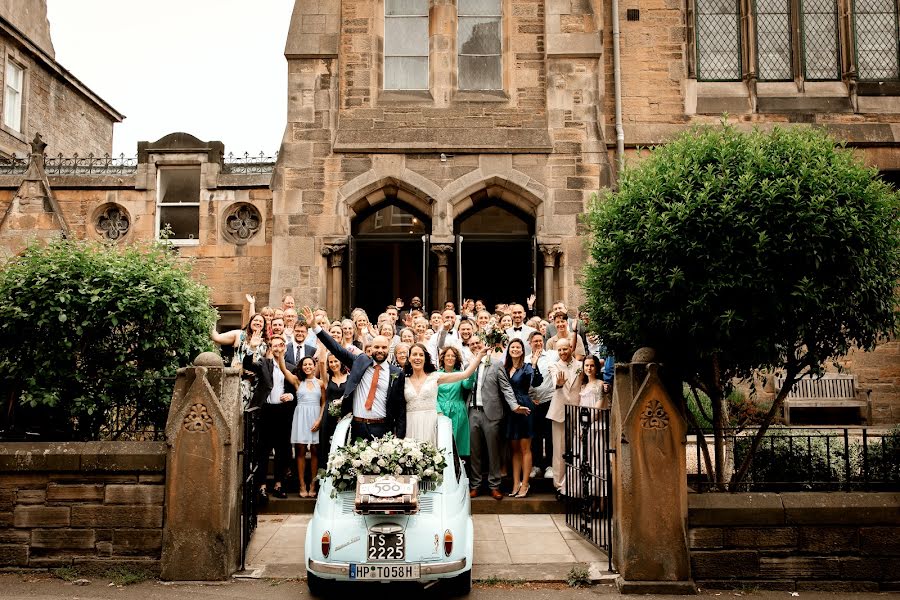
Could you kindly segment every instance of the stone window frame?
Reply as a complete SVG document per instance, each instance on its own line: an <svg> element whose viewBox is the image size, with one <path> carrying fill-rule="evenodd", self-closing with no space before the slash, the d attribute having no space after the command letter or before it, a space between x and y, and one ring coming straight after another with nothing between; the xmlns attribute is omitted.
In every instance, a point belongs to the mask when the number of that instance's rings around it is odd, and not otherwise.
<svg viewBox="0 0 900 600"><path fill-rule="evenodd" d="M27 62L16 49L7 48L0 75L2 79L2 96L0 96L0 129L23 142L27 141L28 112L30 85L30 70ZM13 64L22 70L21 108L20 113L20 129L17 130L7 125L5 117L6 101L6 73L9 62Z"/></svg>
<svg viewBox="0 0 900 600"><path fill-rule="evenodd" d="M460 102L510 102L512 98L510 93L514 64L511 40L512 0L501 0L501 26L502 88L497 90L459 90L458 85L458 4L456 0L445 2L438 0L429 0L429 88L425 90L396 90L384 88L384 53L385 11L384 0L376 0L374 8L374 36L372 47L375 68L374 97L377 103L417 103L433 106L447 104L435 92L445 80L449 91L447 100L451 103ZM434 39L436 35L433 12L439 7L443 8L450 6L452 18L445 26L450 42L447 48L437 48ZM437 55L447 54L446 68L440 65L441 60Z"/></svg>
<svg viewBox="0 0 900 600"><path fill-rule="evenodd" d="M197 169L200 173L200 186L197 202L190 202L178 203L183 207L189 206L196 207L200 221L198 228L198 238L170 238L166 241L174 246L200 246L200 238L204 232L201 208L201 200L205 193L204 178L205 172L204 163L193 161L178 161L166 162L160 161L155 164L156 169L155 204L155 228L154 239L160 240L160 230L161 208L165 206L160 197L160 182L163 171L177 169Z"/></svg>
<svg viewBox="0 0 900 600"><path fill-rule="evenodd" d="M431 26L431 18L430 14L433 7L433 0L425 0L428 4L428 15L394 15L390 17L386 14L387 7L385 0L380 0L380 13L381 53L379 74L380 72L379 88L386 93L421 93L429 91L433 86L432 70L433 66L431 40L433 33ZM417 19L426 18L428 31L427 38L428 50L426 56L426 74L427 80L425 88L385 88L385 80L386 62L388 57L385 51L384 41L388 18L405 19Z"/></svg>
<svg viewBox="0 0 900 600"><path fill-rule="evenodd" d="M807 80L804 76L804 67L800 60L803 52L803 42L799 22L799 13L802 0L791 0L791 41L793 77L790 81L797 85L797 94L803 93L809 81L812 85L844 82L859 95L900 95L900 79L872 82L858 80L857 71L854 0L837 0L839 59L839 80ZM755 87L759 73L757 62L757 41L755 0L737 0L739 24L741 78L723 80L703 79L698 76L698 52L696 0L686 0L686 21L688 32L688 78L693 79L701 85L721 82L726 83L752 83ZM762 84L776 83L761 80ZM900 7L898 7L898 19L900 19ZM900 42L900 30L898 32L898 42Z"/></svg>

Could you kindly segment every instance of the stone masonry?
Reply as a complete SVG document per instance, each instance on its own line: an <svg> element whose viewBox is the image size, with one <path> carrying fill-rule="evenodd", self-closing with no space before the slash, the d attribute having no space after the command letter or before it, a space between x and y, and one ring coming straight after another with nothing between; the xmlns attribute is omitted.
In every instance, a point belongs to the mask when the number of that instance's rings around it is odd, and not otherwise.
<svg viewBox="0 0 900 600"><path fill-rule="evenodd" d="M11 567L33 567L44 568L75 567L81 572L101 572L112 566L123 566L158 573L162 541L163 507L165 484L166 447L165 442L69 442L65 443L16 443L0 444L0 565Z"/></svg>
<svg viewBox="0 0 900 600"><path fill-rule="evenodd" d="M123 120L124 116L89 89L56 61L47 20L46 0L0 1L0 49L5 60L11 60L24 69L24 78L22 126L18 132L10 128L0 119L0 153L8 155L15 153L21 156L28 154L28 144L37 132L42 134L51 154L101 156L112 152L113 124ZM0 91L6 72L4 62L0 74Z"/></svg>

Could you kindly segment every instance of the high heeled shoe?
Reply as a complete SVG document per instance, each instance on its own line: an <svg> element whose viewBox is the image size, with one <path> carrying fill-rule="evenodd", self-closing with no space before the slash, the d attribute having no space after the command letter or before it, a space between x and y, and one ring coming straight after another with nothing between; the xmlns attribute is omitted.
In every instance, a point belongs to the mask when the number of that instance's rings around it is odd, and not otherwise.
<svg viewBox="0 0 900 600"><path fill-rule="evenodd" d="M519 492L515 497L518 498L525 498L527 497L530 490L530 485L525 485Z"/></svg>
<svg viewBox="0 0 900 600"><path fill-rule="evenodd" d="M514 487L512 491L507 495L510 497L516 497L519 492L521 486L519 485Z"/></svg>

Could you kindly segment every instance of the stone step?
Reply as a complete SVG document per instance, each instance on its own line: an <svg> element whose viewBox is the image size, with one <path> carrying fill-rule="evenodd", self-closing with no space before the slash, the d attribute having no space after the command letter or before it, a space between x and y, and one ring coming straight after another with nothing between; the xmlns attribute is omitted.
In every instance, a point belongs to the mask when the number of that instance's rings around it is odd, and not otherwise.
<svg viewBox="0 0 900 600"><path fill-rule="evenodd" d="M488 495L484 494L471 500L472 514L560 514L565 512L564 504L556 499L554 494L546 493L532 493L525 499L505 497L498 501ZM270 497L268 502L259 508L260 514L311 514L314 510L315 498L301 498L295 494L291 494L285 499L281 499Z"/></svg>

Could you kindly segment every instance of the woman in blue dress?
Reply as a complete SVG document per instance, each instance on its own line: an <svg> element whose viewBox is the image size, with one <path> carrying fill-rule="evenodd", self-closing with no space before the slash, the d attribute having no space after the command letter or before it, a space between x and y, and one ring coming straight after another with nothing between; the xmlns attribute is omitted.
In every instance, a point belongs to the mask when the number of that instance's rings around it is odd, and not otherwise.
<svg viewBox="0 0 900 600"><path fill-rule="evenodd" d="M526 362L524 343L519 339L512 339L507 349L505 365L516 400L519 405L528 407L532 411L525 415L514 413L509 415L507 423L507 438L510 442L512 454L512 466L513 488L510 496L521 498L527 497L530 487L529 480L532 467L531 440L533 436L533 418L534 404L528 393L531 388L541 386L543 379L540 371L534 367L540 355L539 351L532 353L532 363Z"/></svg>

